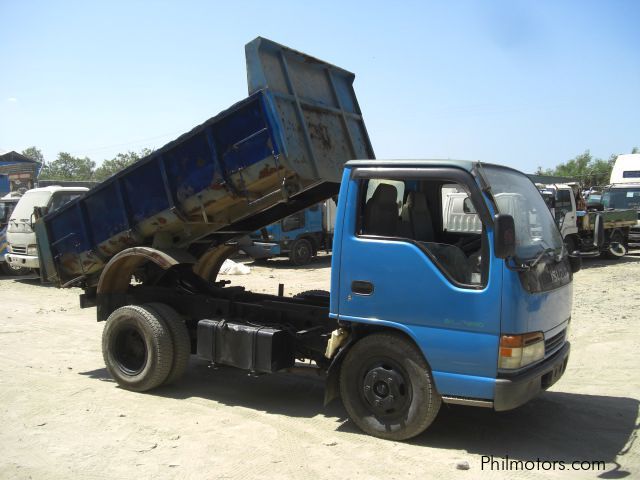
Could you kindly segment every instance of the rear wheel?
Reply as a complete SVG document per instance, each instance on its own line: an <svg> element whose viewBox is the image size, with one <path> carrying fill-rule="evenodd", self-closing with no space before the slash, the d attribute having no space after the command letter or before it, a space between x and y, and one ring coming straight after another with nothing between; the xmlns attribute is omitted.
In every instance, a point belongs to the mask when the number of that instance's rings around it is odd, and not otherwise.
<svg viewBox="0 0 640 480"><path fill-rule="evenodd" d="M304 239L299 239L294 242L291 248L290 255L290 262L297 266L307 265L311 259L313 255L313 247L310 241L303 238Z"/></svg>
<svg viewBox="0 0 640 480"><path fill-rule="evenodd" d="M102 348L104 360L108 371L120 386L128 390L137 391L147 391L160 385L167 379L172 367L173 359L173 348L170 330L157 312L149 307L129 305L119 308L112 313L107 320L102 337Z"/></svg>
<svg viewBox="0 0 640 480"><path fill-rule="evenodd" d="M612 234L609 243L606 249L602 254L605 257L611 259L619 259L626 255L627 251L627 247L624 242L624 236L621 231L617 231Z"/></svg>
<svg viewBox="0 0 640 480"><path fill-rule="evenodd" d="M441 404L441 399L436 390L427 364L421 353L413 343L401 335L392 333L376 333L368 336L356 343L347 354L340 372L340 391L344 405L352 421L365 432L376 437L393 440L406 440L423 432L435 419Z"/></svg>
<svg viewBox="0 0 640 480"><path fill-rule="evenodd" d="M151 303L144 306L147 308L156 312L162 319L168 328L171 335L173 346L173 360L171 370L163 384L170 384L182 377L188 366L191 350L191 343L187 327L183 319L174 309L167 305L159 303Z"/></svg>

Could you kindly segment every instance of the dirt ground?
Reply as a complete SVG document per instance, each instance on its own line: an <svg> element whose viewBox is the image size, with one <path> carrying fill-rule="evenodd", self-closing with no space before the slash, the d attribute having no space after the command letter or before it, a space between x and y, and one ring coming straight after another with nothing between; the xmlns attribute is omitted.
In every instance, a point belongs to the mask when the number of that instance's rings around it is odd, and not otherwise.
<svg viewBox="0 0 640 480"><path fill-rule="evenodd" d="M95 322L95 310L78 308L78 290L59 290L33 280L0 278L0 479L143 478L217 479L272 478L529 478L638 478L640 474L640 447L637 442L640 389L638 324L640 307L640 252L619 261L590 260L575 278L575 299L571 330L572 354L566 375L546 393L516 411L497 413L480 408L444 406L434 424L422 435L407 444L384 441L361 434L347 418L340 401L323 408L323 384L320 379L281 374L253 378L234 368L209 369L206 363L194 357L182 382L143 395L119 389L104 369L100 346L103 323ZM285 283L285 294L329 287L330 257L322 256L309 268L290 269L284 259L253 266L251 275L225 277L258 291L277 292L277 283ZM565 461L564 468L542 463L528 471L496 470L504 458L526 461ZM605 470L573 471L572 461L605 461ZM492 470L486 462L491 456L497 462Z"/></svg>

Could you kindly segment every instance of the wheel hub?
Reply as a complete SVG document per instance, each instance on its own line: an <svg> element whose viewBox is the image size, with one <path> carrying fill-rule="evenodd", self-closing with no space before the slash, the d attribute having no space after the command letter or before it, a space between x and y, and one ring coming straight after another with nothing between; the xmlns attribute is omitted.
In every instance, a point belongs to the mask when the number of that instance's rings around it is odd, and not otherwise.
<svg viewBox="0 0 640 480"><path fill-rule="evenodd" d="M140 372L144 367L146 363L146 345L144 339L138 330L134 328L124 328L115 336L114 355L116 360L121 370L130 375L134 375Z"/></svg>
<svg viewBox="0 0 640 480"><path fill-rule="evenodd" d="M405 381L402 373L391 367L377 366L368 371L364 379L363 386L363 393L364 397L371 407L379 413L389 413L402 407L406 401L406 390Z"/></svg>

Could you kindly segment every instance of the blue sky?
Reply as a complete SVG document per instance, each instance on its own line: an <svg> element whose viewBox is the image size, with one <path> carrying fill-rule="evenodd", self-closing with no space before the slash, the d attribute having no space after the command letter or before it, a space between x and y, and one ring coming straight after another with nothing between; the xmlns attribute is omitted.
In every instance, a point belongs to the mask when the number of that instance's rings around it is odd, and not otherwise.
<svg viewBox="0 0 640 480"><path fill-rule="evenodd" d="M98 163L122 151L161 146L247 95L244 44L260 35L335 64L356 73L355 87L377 158L463 158L497 162L531 172L539 165L549 168L589 149L596 156L606 158L612 153L626 153L640 144L640 1L453 1L443 2L323 1L145 2L141 1L51 2L0 0L0 149L19 151L34 144L52 161L60 150L90 157Z"/></svg>

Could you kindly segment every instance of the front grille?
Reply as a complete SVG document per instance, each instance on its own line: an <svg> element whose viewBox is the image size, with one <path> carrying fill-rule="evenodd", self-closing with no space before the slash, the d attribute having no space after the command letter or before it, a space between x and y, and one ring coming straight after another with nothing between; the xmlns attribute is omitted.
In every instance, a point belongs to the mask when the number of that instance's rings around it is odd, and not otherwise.
<svg viewBox="0 0 640 480"><path fill-rule="evenodd" d="M545 355L549 355L559 349L564 343L566 332L566 328L559 333L549 338L545 339Z"/></svg>
<svg viewBox="0 0 640 480"><path fill-rule="evenodd" d="M27 247L22 245L11 245L12 251L13 253L20 254L25 254L26 256L27 251Z"/></svg>

